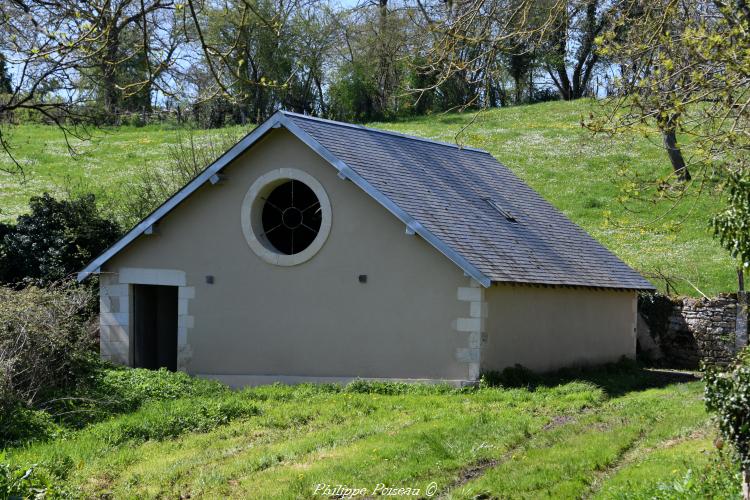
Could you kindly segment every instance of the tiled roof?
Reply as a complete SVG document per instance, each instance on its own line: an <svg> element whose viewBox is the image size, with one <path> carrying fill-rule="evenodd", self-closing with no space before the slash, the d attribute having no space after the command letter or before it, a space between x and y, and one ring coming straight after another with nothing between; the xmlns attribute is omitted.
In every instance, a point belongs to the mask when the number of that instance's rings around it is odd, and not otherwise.
<svg viewBox="0 0 750 500"><path fill-rule="evenodd" d="M493 281L555 285L568 285L630 289L654 289L652 285L554 207L487 152L364 127L325 120L284 112L285 116L445 244L459 254ZM508 220L489 200L510 214L515 221Z"/></svg>
<svg viewBox="0 0 750 500"><path fill-rule="evenodd" d="M147 233L167 214L207 182L215 182L221 171L266 134L278 127L285 127L339 170L339 175L351 180L407 225L409 231L418 234L484 286L499 282L598 287L624 289L654 289L651 284L568 219L487 152L360 126L314 118L287 112L279 112L257 127L79 272L79 282L98 272L102 265L142 234Z"/></svg>

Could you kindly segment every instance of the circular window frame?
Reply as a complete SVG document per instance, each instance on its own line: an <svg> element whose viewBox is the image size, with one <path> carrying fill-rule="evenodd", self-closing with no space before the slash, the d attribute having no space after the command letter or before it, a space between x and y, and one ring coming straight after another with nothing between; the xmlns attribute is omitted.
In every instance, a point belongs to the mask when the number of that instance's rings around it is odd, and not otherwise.
<svg viewBox="0 0 750 500"><path fill-rule="evenodd" d="M320 182L307 172L294 168L281 168L266 173L257 178L249 188L243 200L241 208L241 221L242 231L246 241L251 250L264 261L271 264L281 266L293 266L301 264L309 260L316 255L325 243L330 232L332 215L330 201L325 190ZM301 252L289 255L280 252L265 238L257 236L263 234L262 215L264 204L263 198L269 195L276 187L292 180L298 181L309 187L318 199L321 209L321 224L317 235L310 245Z"/></svg>

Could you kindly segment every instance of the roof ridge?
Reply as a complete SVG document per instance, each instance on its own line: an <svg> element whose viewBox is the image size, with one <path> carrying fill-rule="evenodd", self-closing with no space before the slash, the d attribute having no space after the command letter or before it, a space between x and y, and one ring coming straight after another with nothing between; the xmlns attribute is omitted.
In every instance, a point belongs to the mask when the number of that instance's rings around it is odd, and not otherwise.
<svg viewBox="0 0 750 500"><path fill-rule="evenodd" d="M316 117L299 113L283 110L278 110L283 114L287 116L297 117L308 120L321 122L339 126L388 135L411 140L419 141L442 146L450 147L456 149L482 153L492 155L487 151L482 149L439 141L392 131L371 127Z"/></svg>

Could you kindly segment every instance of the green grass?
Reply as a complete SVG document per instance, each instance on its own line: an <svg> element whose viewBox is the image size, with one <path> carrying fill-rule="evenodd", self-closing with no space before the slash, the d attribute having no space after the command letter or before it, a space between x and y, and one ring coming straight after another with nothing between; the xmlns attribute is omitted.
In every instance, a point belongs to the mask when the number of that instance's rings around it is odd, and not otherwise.
<svg viewBox="0 0 750 500"><path fill-rule="evenodd" d="M431 483L445 498L571 498L590 497L617 498L621 494L650 494L656 488L673 488L672 482L707 467L712 432L701 398L701 382L675 379L653 372L622 366L609 370L573 373L535 380L529 387L454 388L359 383L348 386L268 386L235 392L215 387L214 393L188 385L183 397L173 390L170 397L159 399L153 390L160 386L176 387L163 372L153 384L144 373L135 377L151 396L130 413L115 415L54 439L5 450L5 462L23 469L37 463L37 473L79 496L127 498L183 497L312 498L319 483L372 490L379 484L425 490ZM714 491L719 498L733 483Z"/></svg>
<svg viewBox="0 0 750 500"><path fill-rule="evenodd" d="M719 207L718 195L707 189L699 196L689 196L676 206L670 201L621 203L620 197L627 180L617 172L626 169L648 176L668 174L670 166L656 136L633 135L612 140L602 136L593 137L579 122L596 106L592 101L583 100L575 102L555 102L488 111L478 114L458 114L438 115L372 125L405 133L452 142L465 125L470 125L459 138L462 143L488 150L572 219L628 263L648 276L662 274L672 277L679 293L699 296L698 290L709 295L737 289L733 261L712 237L708 229L709 218ZM0 219L9 219L24 211L29 197L47 190L57 193L91 191L103 196L103 202L116 208L119 199L126 194L128 180L143 169L157 168L165 162L169 146L178 140L180 131L171 129L123 127L119 129L95 132L92 140L75 143L80 155L74 158L67 154L62 136L55 128L36 125L23 125L13 129L11 138L17 156L25 167L26 181L21 184L18 176L0 175ZM224 131L200 131L198 140L209 141ZM654 278L654 283L664 291L665 282ZM229 132L236 135L243 131L237 126Z"/></svg>
<svg viewBox="0 0 750 500"><path fill-rule="evenodd" d="M75 153L71 156L64 136L56 127L30 124L17 126L10 129L8 138L12 145L12 153L23 169L23 175L6 173L0 170L0 221L11 220L27 210L28 199L47 191L58 196L64 196L70 193L93 192L107 203L116 204L119 199L128 193L127 184L132 177L142 170L161 168L168 157L169 147L178 143L187 134L184 130L168 126L125 127L102 129L89 129L82 133L83 139L67 137ZM204 144L227 135L237 135L243 132L241 126L220 130L195 130L196 144ZM14 170L15 166L5 152L0 152L0 168Z"/></svg>
<svg viewBox="0 0 750 500"><path fill-rule="evenodd" d="M662 389L655 389L623 396L605 404L598 411L582 415L574 421L538 435L509 457L501 466L494 468L478 480L469 483L454 494L454 498L472 498L486 492L502 497L515 496L529 498L551 497L556 498L578 498L590 495L600 475L618 463L624 455L635 447L645 447L691 432L705 421L705 413L702 407L691 404L691 388L682 386L667 392Z"/></svg>
<svg viewBox="0 0 750 500"><path fill-rule="evenodd" d="M383 128L453 143L464 126L471 125L457 138L461 143L487 150L578 224L630 265L650 276L660 273L673 277L679 293L699 296L697 288L707 295L736 290L735 263L710 235L709 219L719 206L719 196L707 189L699 196L687 196L676 205L667 199L654 203L647 201L622 203L620 198L630 178L618 174L624 169L651 177L669 174L671 167L657 135L645 136L633 134L615 140L593 135L581 126L581 120L597 110L598 105L592 101L583 100L575 102L551 102L471 114L434 115L396 123L373 124ZM654 284L664 291L665 281L654 279ZM692 186L688 193L698 193L698 186Z"/></svg>

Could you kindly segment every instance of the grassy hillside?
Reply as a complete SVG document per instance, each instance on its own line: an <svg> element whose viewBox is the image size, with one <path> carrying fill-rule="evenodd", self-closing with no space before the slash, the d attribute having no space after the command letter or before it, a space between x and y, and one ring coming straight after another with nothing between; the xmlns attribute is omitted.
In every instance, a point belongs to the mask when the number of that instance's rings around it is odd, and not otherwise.
<svg viewBox="0 0 750 500"><path fill-rule="evenodd" d="M656 203L642 202L625 206L618 201L625 179L617 173L626 166L642 173L668 172L670 167L655 138L636 136L613 140L593 136L580 126L581 117L587 115L594 104L590 101L546 103L471 114L438 115L399 122L372 124L382 128L452 142L465 125L471 125L460 138L463 143L488 150L555 205L628 263L650 277L661 273L673 277L680 293L698 295L699 290L709 295L736 289L734 263L712 238L708 230L708 219L719 204L714 193L686 199L677 206L666 200ZM20 126L13 130L12 140L27 175L23 184L17 176L0 175L0 219L9 219L24 211L28 197L49 190L59 193L88 190L101 194L116 207L117 200L127 192L129 178L141 169L158 168L167 156L169 145L178 141L180 131L155 127L129 128L96 132L90 141L73 141L80 154L73 158L67 155L63 139L57 130L43 126ZM197 133L200 140L207 141L228 131L204 131ZM663 291L664 281L652 279ZM232 135L241 133L240 127L229 130Z"/></svg>
<svg viewBox="0 0 750 500"><path fill-rule="evenodd" d="M393 488L419 488L422 499L437 492L440 498L668 498L726 498L737 495L736 471L711 460L713 430L703 407L701 382L624 366L616 369L576 374L576 378L551 378L532 388L495 387L455 389L448 387L356 382L346 386L269 386L230 392L217 387L198 388L188 395L154 393L139 409L61 435L53 440L5 450L5 461L22 471L37 463L37 473L85 498L289 498L339 497L335 491L325 492L325 485L367 489L370 496L379 484ZM168 378L185 376L139 370L118 377L136 376L140 383L126 388L131 394L141 386L173 387Z"/></svg>
<svg viewBox="0 0 750 500"><path fill-rule="evenodd" d="M626 178L618 174L625 166L642 174L669 172L671 167L657 137L630 136L614 140L599 136L595 137L580 125L582 117L587 117L596 104L591 101L545 103L491 111L473 115L441 115L394 123L375 125L405 133L453 142L464 126L471 124L459 138L459 142L487 150L626 262L648 276L663 291L665 282L651 277L660 273L673 277L680 293L698 296L696 288L709 295L724 291L736 290L735 264L713 239L708 229L708 219L720 203L714 193L686 197L677 205L670 201L630 203L626 206L619 201Z"/></svg>

